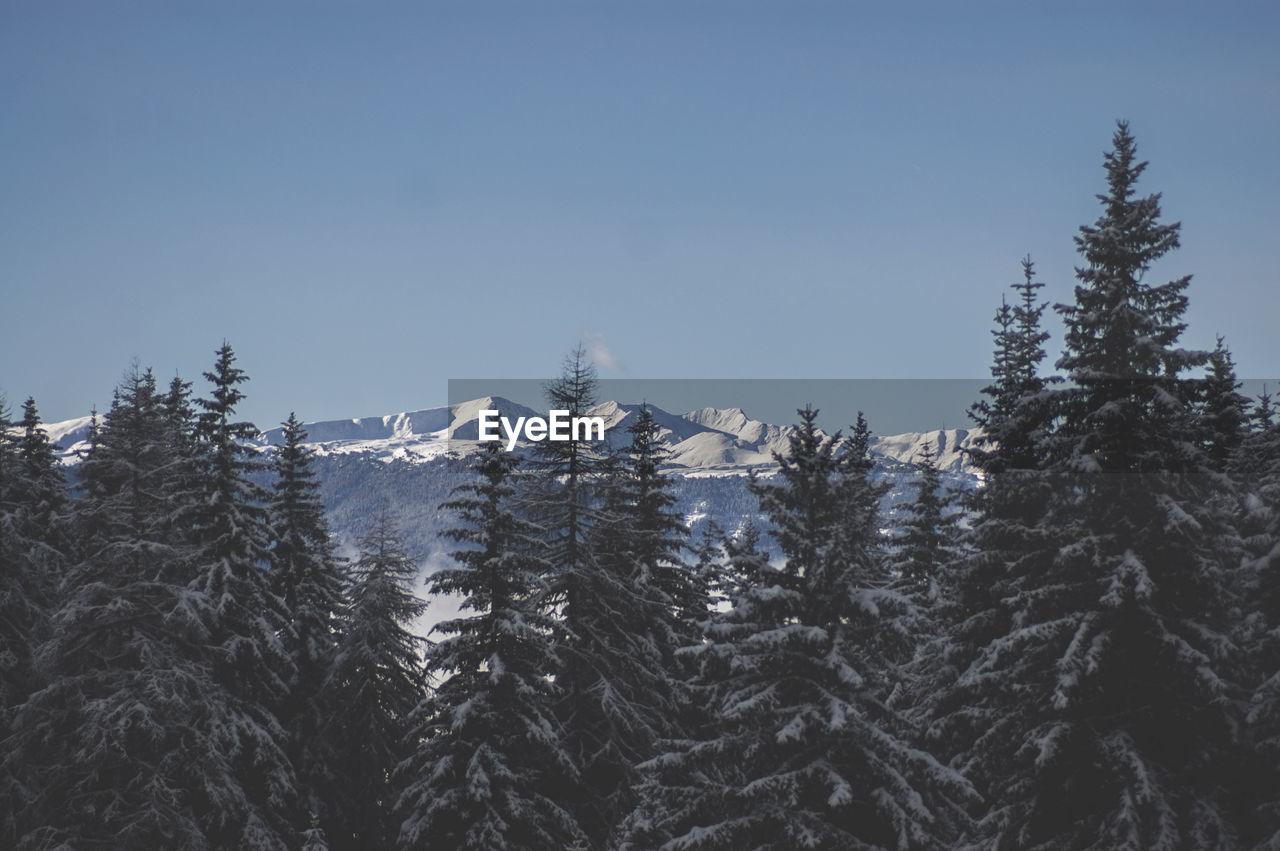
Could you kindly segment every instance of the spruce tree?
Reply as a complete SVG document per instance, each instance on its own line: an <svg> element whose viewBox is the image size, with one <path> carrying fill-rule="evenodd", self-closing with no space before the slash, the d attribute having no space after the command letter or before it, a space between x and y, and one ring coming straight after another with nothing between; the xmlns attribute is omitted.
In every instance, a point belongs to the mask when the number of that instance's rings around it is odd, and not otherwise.
<svg viewBox="0 0 1280 851"><path fill-rule="evenodd" d="M572 811L553 796L576 776L577 762L566 748L564 731L553 710L561 685L551 677L559 666L552 646L553 622L542 610L547 568L537 529L512 512L514 457L492 442L477 459L478 482L461 486L445 508L456 511L463 524L446 535L469 546L452 554L458 566L440 570L429 578L430 593L462 595L464 616L438 624L435 630L445 636L427 652L427 670L443 677L414 714L417 749L398 771L406 786L399 805L404 817L399 840L404 847L452 849L558 848L579 846L586 841Z"/></svg>
<svg viewBox="0 0 1280 851"><path fill-rule="evenodd" d="M913 465L917 473L915 498L907 507L897 534L897 571L905 589L923 603L930 604L939 599L941 583L952 581L946 574L961 552L954 493L943 486L932 446L924 441Z"/></svg>
<svg viewBox="0 0 1280 851"><path fill-rule="evenodd" d="M565 731L566 749L576 765L576 779L553 795L569 809L593 846L603 846L633 804L632 786L638 778L635 765L648 756L676 713L657 635L672 621L660 611L661 602L647 570L637 562L620 459L607 457L601 441L575 440L539 443L524 496L527 517L541 527L547 544L548 590L544 611L556 616L556 681L561 690L556 714ZM583 416L595 403L596 373L580 346L567 357L562 375L547 387L549 406ZM659 545L665 533L655 527L648 540ZM655 549L651 556L657 562L661 554Z"/></svg>
<svg viewBox="0 0 1280 851"><path fill-rule="evenodd" d="M192 384L175 375L160 403L172 440L175 459L168 472L165 488L173 495L176 506L168 515L169 533L174 540L194 541L196 517L204 490L204 467L197 443L196 426L196 415L191 402ZM91 444L93 427L91 422Z"/></svg>
<svg viewBox="0 0 1280 851"><path fill-rule="evenodd" d="M677 502L670 478L662 469L670 454L659 440L659 427L647 405L641 405L627 431L631 439L620 460L622 510L640 585L657 593L661 623L652 624L658 633L664 668L675 671L674 652L677 648L694 644L701 638L697 624L706 618L708 603L707 590L701 576L684 563L683 555L688 546L688 530L675 506Z"/></svg>
<svg viewBox="0 0 1280 851"><path fill-rule="evenodd" d="M935 753L963 771L991 803L988 819L998 820L1003 809L987 790L1007 773L1006 764L987 743L1002 741L1015 714L1008 710L1014 697L1003 690L1005 682L976 665L990 643L1013 630L1015 612L1008 602L1013 577L1035 574L1057 543L1042 519L1053 487L1044 467L1041 444L1052 417L1046 392L1058 379L1039 375L1048 334L1039 325L1047 304L1036 300L1044 284L1036 280L1030 257L1022 261L1023 279L1011 285L1020 296L1015 308L1002 301L996 316L991 384L982 390L983 397L969 409L970 417L981 430L978 448L969 451L970 460L983 474L982 486L968 493L964 504L973 519L966 550L952 570L937 618L944 629L928 650L926 681L918 704L930 715L930 741Z"/></svg>
<svg viewBox="0 0 1280 851"><path fill-rule="evenodd" d="M1238 525L1244 543L1246 576L1244 582L1249 601L1241 643L1248 648L1252 691L1248 713L1250 740L1255 750L1250 800L1254 802L1256 833L1250 837L1266 848L1280 847L1280 430L1269 395L1264 391L1248 414L1247 428L1230 467L1242 495Z"/></svg>
<svg viewBox="0 0 1280 851"><path fill-rule="evenodd" d="M337 762L334 743L319 734L335 709L331 683L339 639L338 624L344 609L344 569L334 552L305 442L306 432L293 413L283 425L283 442L273 459L275 476L269 515L272 537L270 568L273 592L283 601L290 628L282 632L292 677L278 717L289 736L289 753L311 813L327 813L334 809L339 786L347 781Z"/></svg>
<svg viewBox="0 0 1280 851"><path fill-rule="evenodd" d="M190 586L193 556L186 540L173 538L171 516L179 502L169 488L176 459L175 438L150 373L133 370L122 385L81 469L84 496L76 505L77 560L69 570L48 640L40 647L39 660L48 682L18 710L10 761L22 766L35 796L26 812L20 847L217 848L287 848L291 837L274 829L273 816L256 805L233 758L239 739L256 733L238 701L217 682L207 652L216 613L209 596Z"/></svg>
<svg viewBox="0 0 1280 851"><path fill-rule="evenodd" d="M239 701L245 723L235 764L256 805L270 816L274 829L283 834L302 829L307 817L292 763L288 757L288 735L279 721L295 672L286 646L297 646L285 605L272 588L268 569L271 560L267 505L270 493L254 479L265 471L265 463L246 442L258 434L253 424L235 419L236 408L245 396L240 386L249 378L236 366L233 349L226 342L218 349L213 369L203 375L211 385L208 397L196 400L195 449L198 474L186 509L195 554L192 588L208 596L215 610L212 656L216 678Z"/></svg>
<svg viewBox="0 0 1280 851"><path fill-rule="evenodd" d="M48 611L64 553L50 546L49 537L51 503L61 498L47 490L52 478L44 474L47 465L33 462L23 450L31 446L33 435L44 436L33 421L35 404L27 401L24 432L17 432L0 397L0 742L9 742L14 729L14 712L41 683L35 661L36 649L48 632ZM0 846L16 845L20 818L35 793L20 759L0 759Z"/></svg>
<svg viewBox="0 0 1280 851"><path fill-rule="evenodd" d="M29 397L23 404L22 434L17 443L18 454L25 483L25 521L29 537L57 550L65 550L66 546L64 525L67 500L66 481L54 449L41 422L34 398Z"/></svg>
<svg viewBox="0 0 1280 851"><path fill-rule="evenodd" d="M662 489L656 469L650 469L648 436L643 436L640 454L634 453L635 442L618 457L610 458L595 486L599 501L588 541L590 568L577 577L581 604L574 633L566 635L557 651L576 660L581 691L562 703L570 751L578 756L581 775L579 819L596 846L609 845L620 821L634 806L633 786L639 781L638 764L652 755L657 741L692 719L674 654L696 628L686 620L695 594L675 547Z"/></svg>
<svg viewBox="0 0 1280 851"><path fill-rule="evenodd" d="M769 515L786 562L778 568L767 566L749 544L728 547L737 558L740 588L730 610L712 624L710 644L701 654L710 677L714 731L710 737L675 748L645 765L662 780L647 786L642 812L629 822L635 847L693 848L791 847L943 847L962 816L953 801L969 791L964 780L909 743L905 720L886 704L898 642L906 638L896 616L910 610L909 600L886 585L875 514L865 511L871 489L863 459L839 459L833 438L824 437L815 426L816 411L806 408L776 478L752 482L763 511ZM846 470L860 477L861 483L845 480Z"/></svg>
<svg viewBox="0 0 1280 851"><path fill-rule="evenodd" d="M425 695L425 679L420 652L424 641L412 630L427 604L412 591L419 567L408 555L387 511L381 512L361 539L348 590L349 605L343 617L333 679L333 713L321 734L337 752L342 771L338 809L329 816L326 834L334 851L394 847L400 822L394 815L400 786L392 777L398 765L411 755L410 717Z"/></svg>
<svg viewBox="0 0 1280 851"><path fill-rule="evenodd" d="M1010 285L1019 295L1018 303L1010 307L1003 298L995 316L996 328L992 333L995 343L991 373L993 382L982 390L983 397L970 408L970 417L982 432L979 448L971 451L971 458L988 477L1006 470L1035 470L1039 460L1037 441L1050 418L1043 392L1055 380L1042 377L1039 372L1045 356L1044 344L1050 335L1040 327L1046 304L1038 301L1038 292L1046 285L1036 280L1034 263L1029 256L1022 260L1023 280Z"/></svg>
<svg viewBox="0 0 1280 851"><path fill-rule="evenodd" d="M1228 468L1245 435L1249 400L1238 392L1241 386L1236 377L1234 363L1222 337L1218 336L1214 350L1210 353L1207 373L1201 383L1198 405L1202 445L1215 469L1221 471Z"/></svg>
<svg viewBox="0 0 1280 851"><path fill-rule="evenodd" d="M1233 540L1214 499L1220 482L1196 440L1193 415L1196 385L1183 373L1206 362L1209 353L1178 349L1189 277L1154 285L1143 280L1151 265L1178 246L1178 226L1159 223L1159 196L1135 197L1135 185L1146 164L1138 161L1133 138L1122 121L1105 158L1108 187L1096 225L1082 227L1076 242L1083 259L1073 304L1057 306L1066 324L1064 355L1056 362L1070 384L1050 392L1054 425L1042 444L1052 494L1041 523L1053 545L1039 548L1039 558L1015 563L1009 589L1010 630L989 644L964 678L1004 697L1000 737L984 736L980 761L1004 767L990 782L986 843L1000 847L1227 848L1237 842L1229 766L1239 755L1235 650L1228 636Z"/></svg>

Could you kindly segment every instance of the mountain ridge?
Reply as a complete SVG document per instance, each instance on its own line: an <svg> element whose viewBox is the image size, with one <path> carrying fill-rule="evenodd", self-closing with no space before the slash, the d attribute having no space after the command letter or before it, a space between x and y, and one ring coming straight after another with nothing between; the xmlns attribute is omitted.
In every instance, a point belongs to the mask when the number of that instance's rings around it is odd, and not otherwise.
<svg viewBox="0 0 1280 851"><path fill-rule="evenodd" d="M306 442L318 455L362 454L386 462L397 460L420 463L444 456L465 454L477 447L479 410L496 410L508 418L539 416L538 412L503 397L489 396L452 405L373 416L305 422L303 426L308 435ZM659 439L670 452L669 470L682 475L743 475L775 469L774 452L786 456L795 426L773 424L751 418L742 408L702 408L676 415L650 404L648 407L659 427ZM869 449L874 457L909 465L919 459L924 444L930 445L940 470L957 475L975 475L964 451L976 446L982 437L978 429L954 428L874 436ZM59 448L64 463L74 464L86 448L91 417L82 417L43 426L51 441ZM626 429L642 405L609 400L592 407L586 414L604 418L607 442L616 447L627 443ZM264 449L281 444L283 429L278 427L262 431L256 444Z"/></svg>

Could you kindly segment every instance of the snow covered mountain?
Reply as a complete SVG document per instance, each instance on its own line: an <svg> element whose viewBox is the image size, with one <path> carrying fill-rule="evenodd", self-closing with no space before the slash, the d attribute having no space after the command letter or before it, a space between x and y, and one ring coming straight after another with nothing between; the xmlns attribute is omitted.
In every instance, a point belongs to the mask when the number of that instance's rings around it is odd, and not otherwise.
<svg viewBox="0 0 1280 851"><path fill-rule="evenodd" d="M378 417L308 423L309 442L318 454L366 454L382 460L427 461L447 453L461 455L475 448L479 411L489 409L509 418L538 416L538 412L501 397L486 397L456 405ZM750 418L742 409L704 408L677 415L649 406L660 429L659 436L670 452L672 471L685 476L746 474L750 470L765 472L775 467L774 453L786 455L794 426L770 424ZM931 445L939 465L945 472L963 476L971 471L962 450L972 447L980 434L975 430L951 429L876 437L870 451L886 461L909 464L915 461L926 444ZM591 409L587 415L603 417L609 444L619 446L627 443L627 431L641 405L607 401ZM275 445L281 442L281 428L264 432L263 444Z"/></svg>
<svg viewBox="0 0 1280 851"><path fill-rule="evenodd" d="M476 448L479 411L496 410L507 419L538 416L538 412L501 397L485 397L456 405L378 416L305 423L309 443L317 455L360 455L383 461L427 462L448 454L459 456ZM749 417L741 408L704 408L678 415L648 406L660 428L659 437L671 453L671 470L681 475L720 475L765 472L775 467L774 452L785 456L794 426L769 424ZM963 450L972 447L980 435L975 429L948 429L874 437L870 452L885 461L909 464L916 460L925 444L931 445L941 470L961 477L972 474ZM86 450L90 418L84 417L45 426L51 440L61 449L65 463L74 463L80 451ZM626 443L626 430L642 405L607 401L591 409L587 414L603 418L609 443L618 446ZM265 448L282 443L282 428L264 430L258 442Z"/></svg>
<svg viewBox="0 0 1280 851"><path fill-rule="evenodd" d="M342 547L351 550L375 513L385 507L397 518L412 553L430 567L444 552L437 533L453 522L438 506L468 474L465 457L477 449L479 411L496 410L509 419L544 415L502 397L485 397L456 405L378 416L305 423L331 526ZM775 425L750 418L742 409L705 408L676 415L649 405L660 430L659 438L672 454L668 471L675 476L679 505L696 536L712 521L731 532L756 515L755 501L747 487L747 473L768 476L777 468L773 453L786 456L793 425ZM876 476L892 485L884 507L891 516L896 505L914 496L912 465L926 444L930 445L947 482L957 488L973 488L979 479L962 451L974 445L980 435L976 430L949 429L874 437L870 450L876 461ZM65 464L74 465L87 447L89 417L46 425L51 440L59 447ZM607 401L588 412L604 419L608 443L619 447L628 441L627 429L641 405ZM264 431L257 443L266 454L283 441L281 428Z"/></svg>

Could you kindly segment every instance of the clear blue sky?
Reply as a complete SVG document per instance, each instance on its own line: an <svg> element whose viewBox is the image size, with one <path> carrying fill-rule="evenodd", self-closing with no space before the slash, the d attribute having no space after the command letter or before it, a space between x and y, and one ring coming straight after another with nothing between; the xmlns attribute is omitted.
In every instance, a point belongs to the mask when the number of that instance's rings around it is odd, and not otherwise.
<svg viewBox="0 0 1280 851"><path fill-rule="evenodd" d="M990 315L1026 252L1034 255L1051 301L1070 298L1076 227L1097 217L1102 158L1117 118L1127 118L1150 165L1143 189L1163 192L1166 219L1183 221L1183 249L1156 271L1194 276L1188 345L1206 346L1225 333L1244 376L1280 375L1280 213L1280 4L1049 3L411 2L5 2L0 7L0 383L11 405L33 393L51 421L102 408L130 360L196 380L225 336L252 377L244 413L266 428L295 410L306 420L390 412L444 403L448 377L550 375L584 332L618 361L606 374L645 377L983 377L990 361Z"/></svg>

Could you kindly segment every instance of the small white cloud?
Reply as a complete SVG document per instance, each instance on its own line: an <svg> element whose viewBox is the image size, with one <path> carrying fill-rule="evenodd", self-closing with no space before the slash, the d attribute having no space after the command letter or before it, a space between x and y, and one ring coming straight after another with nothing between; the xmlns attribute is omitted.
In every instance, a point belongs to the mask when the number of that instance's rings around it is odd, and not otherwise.
<svg viewBox="0 0 1280 851"><path fill-rule="evenodd" d="M590 331L583 331L582 338L587 355L596 365L609 372L617 374L625 372L624 367L609 347L602 333Z"/></svg>

